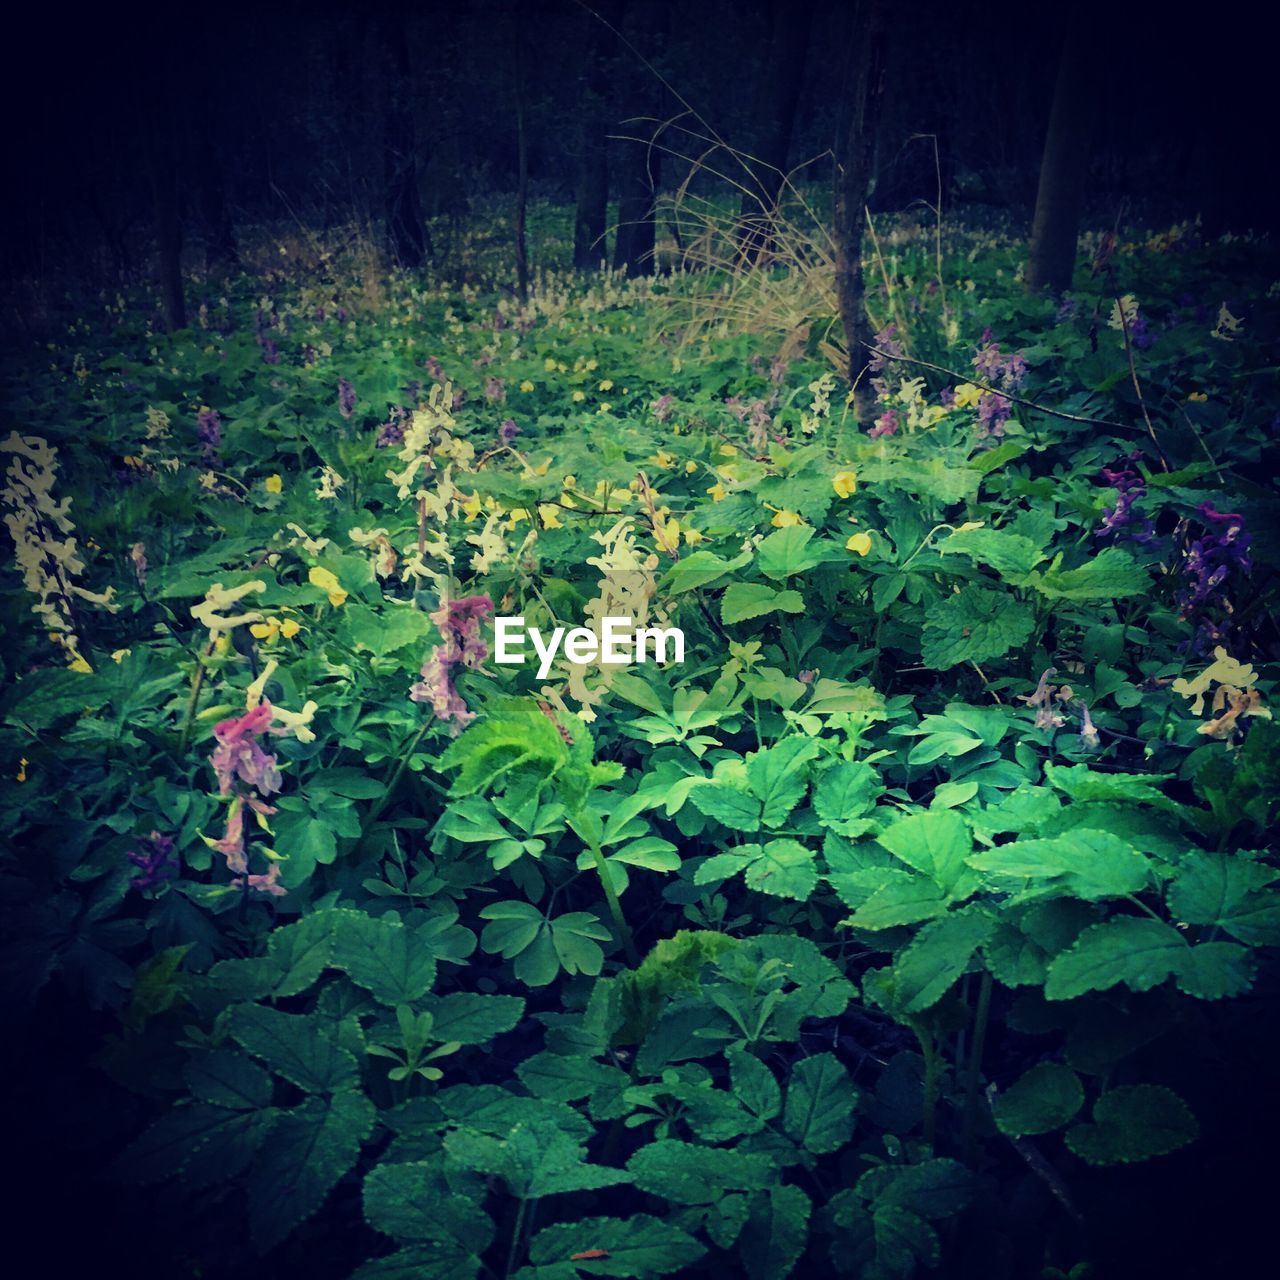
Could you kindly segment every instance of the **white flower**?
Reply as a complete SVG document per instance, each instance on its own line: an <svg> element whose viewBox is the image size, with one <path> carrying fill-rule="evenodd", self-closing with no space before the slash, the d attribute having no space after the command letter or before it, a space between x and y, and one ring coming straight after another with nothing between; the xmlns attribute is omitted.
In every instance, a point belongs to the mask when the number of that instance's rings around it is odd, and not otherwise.
<svg viewBox="0 0 1280 1280"><path fill-rule="evenodd" d="M218 635L241 625L262 621L264 615L257 611L228 615L223 613L249 594L266 590L265 581L255 579L234 588L224 588L220 582L213 584L206 592L204 601L191 609L192 616L209 630L211 640L216 639Z"/></svg>

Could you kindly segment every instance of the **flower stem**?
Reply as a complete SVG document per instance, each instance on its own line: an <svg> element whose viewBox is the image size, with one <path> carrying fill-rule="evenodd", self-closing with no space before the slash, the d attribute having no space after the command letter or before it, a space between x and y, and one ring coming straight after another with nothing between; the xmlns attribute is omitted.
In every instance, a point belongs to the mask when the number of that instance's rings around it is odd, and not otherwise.
<svg viewBox="0 0 1280 1280"><path fill-rule="evenodd" d="M583 832L578 832L591 852L614 924L625 950L629 964L633 969L641 963L631 931L626 921L617 892L614 888L604 853L596 840Z"/></svg>

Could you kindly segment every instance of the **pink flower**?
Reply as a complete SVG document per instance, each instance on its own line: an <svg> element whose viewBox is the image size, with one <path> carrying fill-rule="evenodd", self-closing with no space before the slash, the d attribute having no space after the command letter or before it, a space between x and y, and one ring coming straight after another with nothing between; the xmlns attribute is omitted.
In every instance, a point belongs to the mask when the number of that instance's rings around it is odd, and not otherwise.
<svg viewBox="0 0 1280 1280"><path fill-rule="evenodd" d="M272 729L273 708L268 700L264 699L239 718L225 720L215 725L214 734L218 744L211 756L211 762L218 777L220 794L228 795L235 777L266 795L280 789L281 777L276 758L263 750L256 740L258 735L270 731L280 733L283 729Z"/></svg>
<svg viewBox="0 0 1280 1280"><path fill-rule="evenodd" d="M277 883L280 875L280 863L272 861L266 874L255 874L244 877L243 882L247 887L272 896L283 896L288 892L285 888Z"/></svg>

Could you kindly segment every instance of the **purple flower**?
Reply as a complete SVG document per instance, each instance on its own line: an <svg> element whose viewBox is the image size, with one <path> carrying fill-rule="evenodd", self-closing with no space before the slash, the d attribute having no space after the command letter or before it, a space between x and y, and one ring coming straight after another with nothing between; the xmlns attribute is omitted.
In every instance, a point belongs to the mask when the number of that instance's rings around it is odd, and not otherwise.
<svg viewBox="0 0 1280 1280"><path fill-rule="evenodd" d="M875 335L873 340L875 349L868 360L868 369L877 373L884 371L888 366L887 361L905 355L905 345L897 338L898 328L896 324L890 323Z"/></svg>
<svg viewBox="0 0 1280 1280"><path fill-rule="evenodd" d="M207 462L215 457L221 441L221 429L220 416L216 410L206 407L201 409L197 415L197 436L201 446L202 455Z"/></svg>
<svg viewBox="0 0 1280 1280"><path fill-rule="evenodd" d="M488 403L495 404L504 402L506 398L505 382L500 378L495 376L491 376L486 380L485 391L485 396Z"/></svg>
<svg viewBox="0 0 1280 1280"><path fill-rule="evenodd" d="M667 422L674 410L674 397L669 394L665 394L651 402L650 408L656 420L661 424Z"/></svg>
<svg viewBox="0 0 1280 1280"><path fill-rule="evenodd" d="M1225 584L1233 571L1248 576L1253 566L1248 551L1251 539L1245 530L1243 517L1236 513L1220 513L1210 502L1199 504L1197 511L1206 529L1205 535L1192 542L1184 560L1183 573L1192 580L1179 596L1185 610L1205 602Z"/></svg>
<svg viewBox="0 0 1280 1280"><path fill-rule="evenodd" d="M215 725L214 735L218 744L210 758L218 777L220 793L227 796L236 777L266 795L279 790L281 778L276 758L266 753L257 742L258 735L270 731L273 709L269 701L264 700L240 717L222 721Z"/></svg>
<svg viewBox="0 0 1280 1280"><path fill-rule="evenodd" d="M869 438L873 438L896 435L900 425L898 412L893 409L888 409L877 419L875 424L867 433Z"/></svg>
<svg viewBox="0 0 1280 1280"><path fill-rule="evenodd" d="M349 419L353 414L357 401L357 397L354 387L350 381L344 377L339 379L338 388L338 396L339 412L345 419Z"/></svg>
<svg viewBox="0 0 1280 1280"><path fill-rule="evenodd" d="M274 366L280 364L280 354L273 339L266 339L263 343L263 361L269 365Z"/></svg>
<svg viewBox="0 0 1280 1280"><path fill-rule="evenodd" d="M428 703L439 720L449 723L456 734L474 717L454 685L454 667L477 669L488 655L488 647L481 634L481 627L494 608L492 600L485 594L444 601L439 609L429 615L443 636L443 643L435 646L421 667L419 680L412 685L409 696L412 701Z"/></svg>
<svg viewBox="0 0 1280 1280"><path fill-rule="evenodd" d="M506 419L500 424L499 433L500 443L505 446L511 445L515 438L521 434L519 426L511 419Z"/></svg>
<svg viewBox="0 0 1280 1280"><path fill-rule="evenodd" d="M1017 390L1023 383L1029 369L1022 352L1003 354L998 344L987 341L988 329L984 335L984 343L979 349L972 362L974 369L990 384L999 386L1002 390L1010 392ZM1001 421L1008 419L1006 413Z"/></svg>
<svg viewBox="0 0 1280 1280"><path fill-rule="evenodd" d="M988 392L981 397L978 403L978 424L982 434L997 437L1003 437L1003 425L1012 413L1012 402L1004 396L995 392Z"/></svg>
<svg viewBox="0 0 1280 1280"><path fill-rule="evenodd" d="M437 358L433 356L427 356L423 363L423 367L435 381L443 381L444 377L442 368Z"/></svg>
<svg viewBox="0 0 1280 1280"><path fill-rule="evenodd" d="M127 851L126 857L141 873L130 880L131 886L140 891L157 888L166 880L178 874L178 867L171 861L175 840L154 830L144 839L149 848L146 852Z"/></svg>
<svg viewBox="0 0 1280 1280"><path fill-rule="evenodd" d="M380 427L375 443L375 447L384 448L402 444L404 437L405 423L409 416L407 411L398 405L390 408L388 421Z"/></svg>

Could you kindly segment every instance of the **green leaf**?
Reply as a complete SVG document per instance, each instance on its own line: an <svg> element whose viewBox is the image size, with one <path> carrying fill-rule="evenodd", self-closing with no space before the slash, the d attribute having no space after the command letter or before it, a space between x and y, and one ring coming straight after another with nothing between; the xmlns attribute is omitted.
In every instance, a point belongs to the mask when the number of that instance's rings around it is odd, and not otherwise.
<svg viewBox="0 0 1280 1280"><path fill-rule="evenodd" d="M471 1045L480 1045L515 1027L523 1014L525 1003L522 998L505 995L488 995L466 992L457 992L441 997L431 997L423 1003L423 1009L433 1015L433 1035L436 1040Z"/></svg>
<svg viewBox="0 0 1280 1280"><path fill-rule="evenodd" d="M878 837L879 843L901 861L931 879L945 894L954 889L963 873L965 861L972 849L972 839L963 818L956 811L947 809L926 811L909 815L891 824Z"/></svg>
<svg viewBox="0 0 1280 1280"><path fill-rule="evenodd" d="M747 1275L753 1280L780 1280L789 1275L805 1250L808 1239L808 1224L812 1207L808 1196L798 1187L784 1184L752 1196L749 1215L741 1230L738 1242L739 1255Z"/></svg>
<svg viewBox="0 0 1280 1280"><path fill-rule="evenodd" d="M859 906L848 922L853 927L876 931L919 922L945 915L950 907L948 901L931 879L908 872L893 870L876 870L862 873L882 882ZM836 877L836 879L849 879L853 877Z"/></svg>
<svg viewBox="0 0 1280 1280"><path fill-rule="evenodd" d="M250 1227L255 1244L263 1253L288 1235L297 1225L320 1209L332 1187L354 1166L362 1144L371 1135L376 1117L375 1107L363 1094L345 1089L328 1099L313 1098L281 1116L263 1153L253 1166L247 1182Z"/></svg>
<svg viewBox="0 0 1280 1280"><path fill-rule="evenodd" d="M1135 894L1150 886L1151 874L1149 861L1124 840L1106 831L1080 828L1052 838L1022 840L999 846L967 859L969 866L986 874L1018 880L1058 880L1063 891L1081 899L1092 901Z"/></svg>
<svg viewBox="0 0 1280 1280"><path fill-rule="evenodd" d="M1192 924L1218 927L1249 945L1273 945L1280 942L1280 895L1265 889L1280 873L1275 867L1234 855L1196 851L1181 862L1167 892L1168 909L1178 919ZM1265 927L1268 917L1273 923L1270 928Z"/></svg>
<svg viewBox="0 0 1280 1280"><path fill-rule="evenodd" d="M756 549L757 564L763 574L775 581L782 581L794 574L802 573L822 562L826 558L823 549L808 546L815 532L811 526L792 526L776 530L763 539Z"/></svg>
<svg viewBox="0 0 1280 1280"><path fill-rule="evenodd" d="M776 1079L767 1065L745 1049L735 1049L726 1054L730 1069L733 1093L746 1108L761 1119L767 1121L774 1119L780 1114L782 1106L782 1094Z"/></svg>
<svg viewBox="0 0 1280 1280"><path fill-rule="evenodd" d="M346 972L353 982L369 991L379 1003L392 1007L416 1002L432 987L436 972L436 957L418 931L386 917L375 918L358 911L335 911L332 963Z"/></svg>
<svg viewBox="0 0 1280 1280"><path fill-rule="evenodd" d="M223 1166L230 1178L241 1170L264 1139L274 1119L274 1112L230 1111L222 1107L198 1103L178 1105L157 1120L118 1157L112 1171L132 1184L151 1185L185 1174L203 1151L213 1149L223 1153ZM227 1159L228 1144L239 1152L236 1158Z"/></svg>
<svg viewBox="0 0 1280 1280"><path fill-rule="evenodd" d="M906 1014L918 1013L936 1003L965 971L974 952L989 939L995 923L988 914L971 908L925 925L908 945L896 956L892 966L895 985L895 999Z"/></svg>
<svg viewBox="0 0 1280 1280"><path fill-rule="evenodd" d="M425 1161L379 1164L364 1178L363 1203L365 1218L371 1226L394 1239L451 1243L470 1254L482 1253L493 1240L493 1223L480 1205L464 1195L456 1194L444 1174L442 1161L438 1157Z"/></svg>
<svg viewBox="0 0 1280 1280"><path fill-rule="evenodd" d="M588 1275L643 1278L675 1273L698 1262L706 1252L706 1247L686 1232L666 1221L649 1215L641 1214L628 1218L594 1217L570 1223L559 1223L543 1229L532 1240L529 1250L530 1261L537 1265L571 1261L577 1270ZM599 1251L605 1256L574 1259L576 1255Z"/></svg>
<svg viewBox="0 0 1280 1280"><path fill-rule="evenodd" d="M1236 943L1224 941L1211 941L1192 946L1184 955L1176 970L1176 981L1180 989L1196 998L1212 1000L1238 996L1251 988L1254 975L1254 958L1247 948Z"/></svg>
<svg viewBox="0 0 1280 1280"><path fill-rule="evenodd" d="M789 1137L813 1154L829 1154L838 1150L849 1141L853 1130L853 1113L857 1100L857 1094L845 1069L832 1053L820 1053L796 1063L788 1086L782 1126Z"/></svg>
<svg viewBox="0 0 1280 1280"><path fill-rule="evenodd" d="M1103 990L1123 982L1136 991L1145 991L1159 984L1180 967L1188 950L1188 943L1177 930L1160 921L1144 917L1120 916L1092 926L1083 931L1072 947L1055 958L1050 965L1044 992L1048 1000L1069 1000L1091 990Z"/></svg>
<svg viewBox="0 0 1280 1280"><path fill-rule="evenodd" d="M1034 616L1030 606L1001 592L986 588L969 586L928 607L922 638L922 652L924 663L933 670L942 671L965 662L981 662L1002 656L1029 640L1034 627Z"/></svg>
<svg viewBox="0 0 1280 1280"><path fill-rule="evenodd" d="M1053 1062L1043 1062L1031 1068L1006 1090L997 1096L993 1105L993 1112L997 1127L1004 1133L1016 1136L1043 1134L1062 1127L1076 1115L1084 1101L1084 1093L1078 1076L1069 1068Z"/></svg>
<svg viewBox="0 0 1280 1280"><path fill-rule="evenodd" d="M884 790L879 774L872 766L863 762L840 762L823 772L814 790L813 807L821 823L838 831L846 824L859 818L870 810L876 798Z"/></svg>
<svg viewBox="0 0 1280 1280"><path fill-rule="evenodd" d="M1052 566L1034 585L1036 590L1052 599L1065 599L1074 601L1105 600L1144 594L1152 589L1150 573L1127 552L1117 547L1108 547L1095 555L1081 567L1064 571Z"/></svg>
<svg viewBox="0 0 1280 1280"><path fill-rule="evenodd" d="M803 597L795 590L776 590L763 584L736 582L727 587L721 601L721 620L726 625L731 625L775 612L802 613L804 609Z"/></svg>
<svg viewBox="0 0 1280 1280"><path fill-rule="evenodd" d="M1066 1133L1066 1143L1074 1153L1090 1164L1105 1165L1137 1162L1172 1152L1194 1141L1198 1134L1198 1124L1184 1101L1171 1090L1155 1085L1121 1086L1102 1094L1094 1105L1091 1124L1078 1124Z"/></svg>
<svg viewBox="0 0 1280 1280"><path fill-rule="evenodd" d="M268 1068L309 1093L326 1093L348 1088L356 1083L358 1074L355 1056L339 1045L321 1018L316 1015L293 1014L261 1005L236 1005L227 1012L227 1027L230 1035L246 1050L264 1062Z"/></svg>
<svg viewBox="0 0 1280 1280"><path fill-rule="evenodd" d="M231 1049L217 1049L189 1059L184 1069L184 1078L194 1098L222 1107L240 1110L256 1110L270 1106L273 1094L273 1084L269 1074L243 1054Z"/></svg>
<svg viewBox="0 0 1280 1280"><path fill-rule="evenodd" d="M664 1139L644 1146L633 1154L627 1166L632 1179L641 1190L683 1204L712 1204L726 1191L764 1189L775 1179L775 1166L769 1157L735 1150L702 1146L669 1139Z"/></svg>
<svg viewBox="0 0 1280 1280"><path fill-rule="evenodd" d="M811 739L797 736L787 739L778 745L752 753L748 756L745 770L748 783L761 803L761 820L766 826L775 827L781 825L803 796L807 787L807 763L819 753L818 744Z"/></svg>
<svg viewBox="0 0 1280 1280"><path fill-rule="evenodd" d="M748 843L709 858L697 868L695 884L708 884L741 872L749 888L775 896L807 901L816 887L818 877L815 854L795 839L778 838L764 844Z"/></svg>
<svg viewBox="0 0 1280 1280"><path fill-rule="evenodd" d="M440 769L460 768L449 794L459 798L489 789L500 778L522 769L545 780L569 761L569 750L555 723L543 713L532 699L502 696L489 699L483 715L446 749L440 760Z"/></svg>
<svg viewBox="0 0 1280 1280"><path fill-rule="evenodd" d="M370 1259L351 1274L350 1280L475 1280L483 1265L480 1258L453 1242L420 1242L381 1258Z"/></svg>
<svg viewBox="0 0 1280 1280"><path fill-rule="evenodd" d="M1042 548L1025 535L983 527L953 532L948 538L935 543L939 554L959 552L970 556L976 564L989 566L1006 581L1016 586L1026 585L1035 566L1046 558Z"/></svg>

